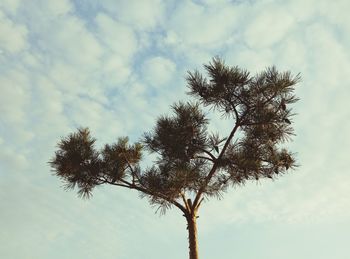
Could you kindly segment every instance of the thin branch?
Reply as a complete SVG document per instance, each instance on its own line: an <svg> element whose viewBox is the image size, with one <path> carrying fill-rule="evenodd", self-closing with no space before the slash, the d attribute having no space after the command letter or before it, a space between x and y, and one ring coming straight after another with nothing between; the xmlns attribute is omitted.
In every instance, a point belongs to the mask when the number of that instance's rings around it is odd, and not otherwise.
<svg viewBox="0 0 350 259"><path fill-rule="evenodd" d="M108 183L109 184L118 186L123 187L130 189L134 189L129 185L127 185L114 182L108 181L109 180L104 180L103 183Z"/></svg>
<svg viewBox="0 0 350 259"><path fill-rule="evenodd" d="M134 189L149 195L158 197L165 200L179 208L179 209L185 213L186 213L186 211L185 207L181 205L181 204L174 200L169 198L165 195L158 192L154 192L147 190L147 189L140 186L138 186L134 183L131 183L125 180L121 179L119 181L125 184L123 184L112 182L105 180L105 182L110 184L113 185L124 187L131 189Z"/></svg>
<svg viewBox="0 0 350 259"><path fill-rule="evenodd" d="M204 200L203 196L196 206L195 210L196 209L197 210L200 206L203 200Z"/></svg>
<svg viewBox="0 0 350 259"><path fill-rule="evenodd" d="M260 125L264 125L273 123L277 123L277 121L265 122L267 121L263 121L259 122L245 123L242 123L241 127L242 126L251 126Z"/></svg>
<svg viewBox="0 0 350 259"><path fill-rule="evenodd" d="M132 187L136 184L132 183L131 183L125 180L121 179L118 180L125 184L131 187Z"/></svg>
<svg viewBox="0 0 350 259"><path fill-rule="evenodd" d="M236 117L236 122L238 122L240 118L239 119L239 115L235 105L233 104L231 100L229 100L229 102L232 107Z"/></svg>
<svg viewBox="0 0 350 259"><path fill-rule="evenodd" d="M200 148L198 149L205 153L211 157L212 161L215 161L216 159L216 157L210 152L202 148Z"/></svg>
<svg viewBox="0 0 350 259"><path fill-rule="evenodd" d="M270 98L266 98L268 99L264 101L266 102L263 103L264 105L271 101L271 100L277 96L278 92L279 91L274 91L274 93ZM264 97L267 97L264 95L263 93Z"/></svg>
<svg viewBox="0 0 350 259"><path fill-rule="evenodd" d="M161 198L171 203L177 207L182 211L185 213L186 213L186 209L179 203L176 201L172 199L170 199L165 195L162 194L158 192L152 192L147 190L147 189L134 185L133 184L133 188L147 194Z"/></svg>
<svg viewBox="0 0 350 259"><path fill-rule="evenodd" d="M236 117L236 121L239 121L239 117L238 112L235 106L233 104L233 109Z"/></svg>
<svg viewBox="0 0 350 259"><path fill-rule="evenodd" d="M125 154L123 152L124 157L131 172L132 178L132 184L135 184L135 178L136 174L131 165ZM138 180L139 182L139 179Z"/></svg>
<svg viewBox="0 0 350 259"><path fill-rule="evenodd" d="M233 93L231 94L242 103L248 107L250 106L248 102L244 101L237 95Z"/></svg>
<svg viewBox="0 0 350 259"><path fill-rule="evenodd" d="M187 210L189 215L190 212L191 214L191 210L187 201L184 193L182 191L180 194ZM185 215L187 215L186 212Z"/></svg>
<svg viewBox="0 0 350 259"><path fill-rule="evenodd" d="M234 127L226 141L224 146L221 151L217 159L214 163L212 168L208 174L205 179L205 183L201 186L196 195L195 199L193 203L193 207L196 208L200 199L202 194L207 186L209 182L215 173L218 166L218 160L219 162L225 152L231 140L235 134L240 125L237 121Z"/></svg>
<svg viewBox="0 0 350 259"><path fill-rule="evenodd" d="M214 163L214 160L208 157L202 156L196 156L193 158L196 158L208 160Z"/></svg>

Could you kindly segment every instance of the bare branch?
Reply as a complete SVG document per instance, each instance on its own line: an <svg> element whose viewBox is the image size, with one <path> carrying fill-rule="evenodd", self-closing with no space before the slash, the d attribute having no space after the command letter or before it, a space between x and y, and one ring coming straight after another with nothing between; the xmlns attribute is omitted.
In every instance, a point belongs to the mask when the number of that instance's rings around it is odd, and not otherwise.
<svg viewBox="0 0 350 259"><path fill-rule="evenodd" d="M184 193L182 192L181 191L180 196L181 196L186 208L188 212L189 215L191 212L191 208L190 208ZM187 216L186 212L185 215Z"/></svg>
<svg viewBox="0 0 350 259"><path fill-rule="evenodd" d="M198 208L199 208L201 204L204 199L203 197L202 197L196 206L196 208L194 209L198 210Z"/></svg>

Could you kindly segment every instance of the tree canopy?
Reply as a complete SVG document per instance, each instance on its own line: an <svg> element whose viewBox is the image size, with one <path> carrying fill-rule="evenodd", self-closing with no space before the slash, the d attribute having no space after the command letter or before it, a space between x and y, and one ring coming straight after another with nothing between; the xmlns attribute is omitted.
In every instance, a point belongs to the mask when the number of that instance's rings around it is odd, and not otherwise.
<svg viewBox="0 0 350 259"><path fill-rule="evenodd" d="M258 180L262 178L274 179L296 167L296 161L293 153L285 148L284 144L293 136L293 115L291 105L299 99L294 94L295 86L300 80L300 75L292 76L290 72L280 72L273 66L256 75L252 75L247 71L236 66L232 67L228 66L219 58L215 58L208 64L204 65L207 77L197 71L189 72L187 76L188 94L192 96L192 101L180 101L172 105L173 114L159 116L153 129L146 131L137 143L130 144L127 137L120 137L116 143L106 145L100 150L95 149L95 141L88 128L81 128L58 142L58 149L50 163L56 175L65 181L67 189L77 188L81 197L90 197L93 189L96 185L108 184L137 190L154 205L158 205L163 210L175 206L181 210L187 218L195 216L203 198L221 195L230 186L241 185L250 180ZM228 135L208 131L209 120L203 110L204 106L221 114L222 119L232 120L232 129ZM157 154L153 166L141 168L140 163L145 151Z"/></svg>

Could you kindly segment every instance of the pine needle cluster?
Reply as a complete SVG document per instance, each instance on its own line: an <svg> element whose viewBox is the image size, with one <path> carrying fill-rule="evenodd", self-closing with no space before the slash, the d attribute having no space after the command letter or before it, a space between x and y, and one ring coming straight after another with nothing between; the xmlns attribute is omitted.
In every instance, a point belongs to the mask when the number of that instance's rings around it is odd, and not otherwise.
<svg viewBox="0 0 350 259"><path fill-rule="evenodd" d="M290 72L278 72L274 66L256 75L252 75L239 67L229 67L220 58L215 58L205 66L207 77L196 71L188 73L187 82L190 94L198 102L179 102L172 105L173 114L160 116L153 129L145 133L138 143L130 144L127 137L119 138L116 143L106 145L100 151L94 147L95 141L87 128L82 128L59 141L57 152L50 162L53 172L64 181L67 189L77 188L79 195L89 198L94 187L103 184L109 184L136 190L148 198L152 204L157 205L164 210L174 205L185 213L198 209L203 197L218 196L230 186L241 185L250 180L258 180L264 178L274 179L297 166L295 156L283 146L293 135L293 119L292 105L299 99L294 95L295 85L300 81L300 75L292 76ZM220 112L223 118L232 120L232 128L228 136L221 136L208 131L207 127L210 122L202 110L203 107L209 107ZM140 168L140 162L145 151L157 154L157 158L152 167ZM192 202L188 197L194 197Z"/></svg>

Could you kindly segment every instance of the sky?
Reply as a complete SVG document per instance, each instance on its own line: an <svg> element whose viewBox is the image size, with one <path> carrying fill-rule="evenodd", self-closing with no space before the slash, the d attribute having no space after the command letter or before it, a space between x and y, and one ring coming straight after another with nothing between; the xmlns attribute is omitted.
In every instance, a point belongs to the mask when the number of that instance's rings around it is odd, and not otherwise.
<svg viewBox="0 0 350 259"><path fill-rule="evenodd" d="M262 180L229 190L220 201L213 199L204 203L199 213L198 226L200 258L283 259L349 259L350 207L350 173L348 164L350 149L350 53L350 2L346 0L262 0L258 1L200 0L102 0L0 0L0 258L13 259L96 259L171 259L188 258L186 224L181 212L174 208L161 217L138 193L109 186L96 187L92 200L79 199L74 191L66 192L58 178L53 175L47 162L52 158L59 139L74 131L78 127L89 127L99 146L116 141L118 137L129 136L131 141L137 141L144 132L152 129L158 115L169 113L172 102L188 99L185 78L187 70L200 69L215 56L220 56L230 65L245 68L255 74L274 64L281 71L289 70L294 74L301 73L302 80L297 86L296 93L300 100L293 108L298 115L292 119L297 137L287 146L296 153L300 168L274 181ZM211 128L226 132L232 123L213 117Z"/></svg>

